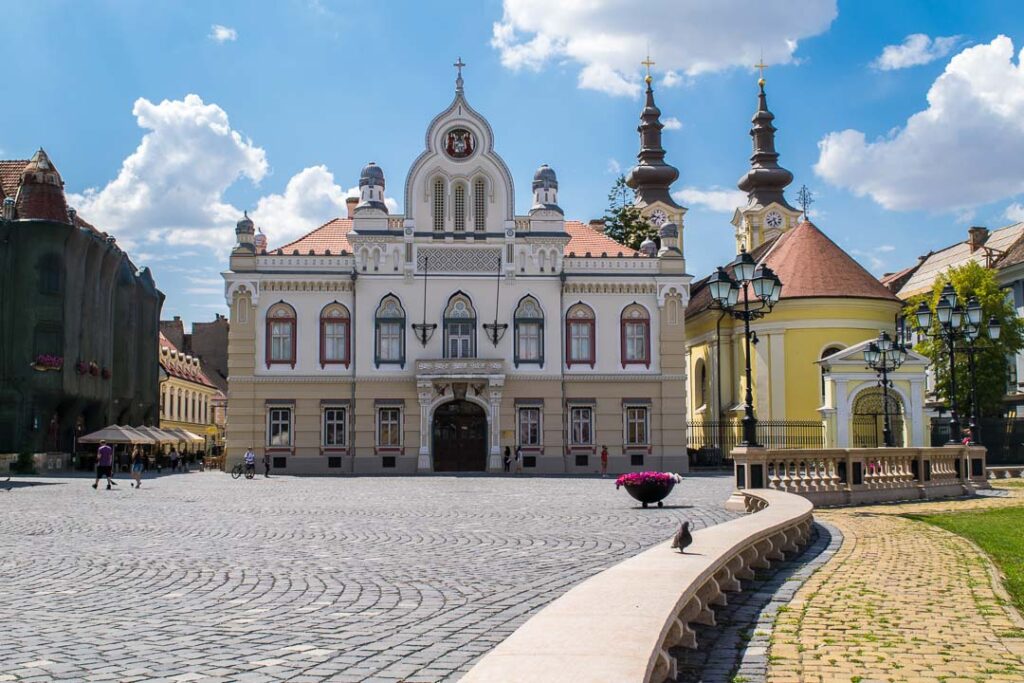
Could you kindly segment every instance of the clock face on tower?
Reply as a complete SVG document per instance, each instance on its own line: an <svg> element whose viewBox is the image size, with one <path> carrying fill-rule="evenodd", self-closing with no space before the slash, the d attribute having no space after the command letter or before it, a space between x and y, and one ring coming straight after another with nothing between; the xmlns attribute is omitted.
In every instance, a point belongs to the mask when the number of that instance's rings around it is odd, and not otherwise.
<svg viewBox="0 0 1024 683"><path fill-rule="evenodd" d="M652 224L658 227L664 224L668 220L668 216L664 211L660 209L655 209L650 215L650 220Z"/></svg>
<svg viewBox="0 0 1024 683"><path fill-rule="evenodd" d="M765 222L768 227L777 229L781 227L783 223L783 216L777 211L774 210L767 213L765 217Z"/></svg>

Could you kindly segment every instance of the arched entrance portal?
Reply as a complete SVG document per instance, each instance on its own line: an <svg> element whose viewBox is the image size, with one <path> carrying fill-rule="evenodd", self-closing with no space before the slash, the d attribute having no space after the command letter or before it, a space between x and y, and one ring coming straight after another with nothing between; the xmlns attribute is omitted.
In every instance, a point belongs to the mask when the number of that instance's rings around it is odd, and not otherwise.
<svg viewBox="0 0 1024 683"><path fill-rule="evenodd" d="M855 398L852 417L853 427L853 448L877 448L885 445L883 436L885 411L884 394L880 387L862 390ZM904 413L902 401L894 391L890 390L888 394L888 409L894 447L904 447Z"/></svg>
<svg viewBox="0 0 1024 683"><path fill-rule="evenodd" d="M485 471L487 462L487 420L483 407L466 400L454 400L440 406L435 410L433 420L433 448L434 471L441 472L466 471Z"/></svg>

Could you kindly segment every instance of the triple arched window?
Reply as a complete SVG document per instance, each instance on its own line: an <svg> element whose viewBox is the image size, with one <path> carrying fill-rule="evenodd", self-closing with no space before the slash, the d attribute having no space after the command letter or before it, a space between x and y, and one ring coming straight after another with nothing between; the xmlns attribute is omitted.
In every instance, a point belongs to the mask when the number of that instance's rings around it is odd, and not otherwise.
<svg viewBox="0 0 1024 683"><path fill-rule="evenodd" d="M271 306L266 317L266 343L265 354L266 365L268 369L275 364L287 364L294 369L296 362L296 316L294 308L282 301Z"/></svg>
<svg viewBox="0 0 1024 683"><path fill-rule="evenodd" d="M331 364L342 364L347 368L350 363L350 318L348 309L343 305L337 302L332 302L321 311L320 320L320 361L321 367Z"/></svg>
<svg viewBox="0 0 1024 683"><path fill-rule="evenodd" d="M383 298L379 304L375 314L375 365L379 367L383 364L397 364L404 367L405 361L405 311L397 297L389 294Z"/></svg>
<svg viewBox="0 0 1024 683"><path fill-rule="evenodd" d="M592 308L582 303L577 303L568 310L566 317L566 363L567 367L584 364L594 367L596 359L595 346L595 316Z"/></svg>
<svg viewBox="0 0 1024 683"><path fill-rule="evenodd" d="M524 363L532 363L543 365L544 359L544 320L543 313L536 299L531 296L527 296L520 300L514 314L514 363L516 367Z"/></svg>
<svg viewBox="0 0 1024 683"><path fill-rule="evenodd" d="M650 368L650 318L647 309L635 303L626 307L621 314L620 324L621 346L621 363L623 368L631 364L640 364Z"/></svg>
<svg viewBox="0 0 1024 683"><path fill-rule="evenodd" d="M451 297L444 312L444 357L449 358L476 358L476 312L470 299L465 294L458 292Z"/></svg>

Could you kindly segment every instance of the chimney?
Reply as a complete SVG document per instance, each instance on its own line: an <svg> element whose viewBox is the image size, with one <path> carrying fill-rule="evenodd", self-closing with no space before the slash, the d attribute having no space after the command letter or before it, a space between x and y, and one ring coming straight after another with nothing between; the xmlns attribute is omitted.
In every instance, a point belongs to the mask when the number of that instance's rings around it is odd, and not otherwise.
<svg viewBox="0 0 1024 683"><path fill-rule="evenodd" d="M176 315L172 317L174 321L180 321L181 319L180 315Z"/></svg>
<svg viewBox="0 0 1024 683"><path fill-rule="evenodd" d="M605 228L605 224L604 220L600 219L591 219L588 223L588 227L595 231L600 233L604 233Z"/></svg>
<svg viewBox="0 0 1024 683"><path fill-rule="evenodd" d="M990 234L989 230L985 227L981 226L973 226L968 229L968 244L972 253L983 246L986 242Z"/></svg>
<svg viewBox="0 0 1024 683"><path fill-rule="evenodd" d="M349 219L353 219L354 215L355 208L360 200L358 197L349 197L346 199L347 217Z"/></svg>

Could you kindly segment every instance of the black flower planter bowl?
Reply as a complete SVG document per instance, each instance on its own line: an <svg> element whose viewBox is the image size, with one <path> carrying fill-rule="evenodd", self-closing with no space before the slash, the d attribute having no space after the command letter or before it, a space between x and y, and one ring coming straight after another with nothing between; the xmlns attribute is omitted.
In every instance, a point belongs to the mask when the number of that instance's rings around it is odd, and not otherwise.
<svg viewBox="0 0 1024 683"><path fill-rule="evenodd" d="M656 503L659 508L663 506L662 500L667 497L674 487L674 482L666 484L650 482L637 485L624 484L623 486L632 497L642 503L643 508L647 508L649 504Z"/></svg>

